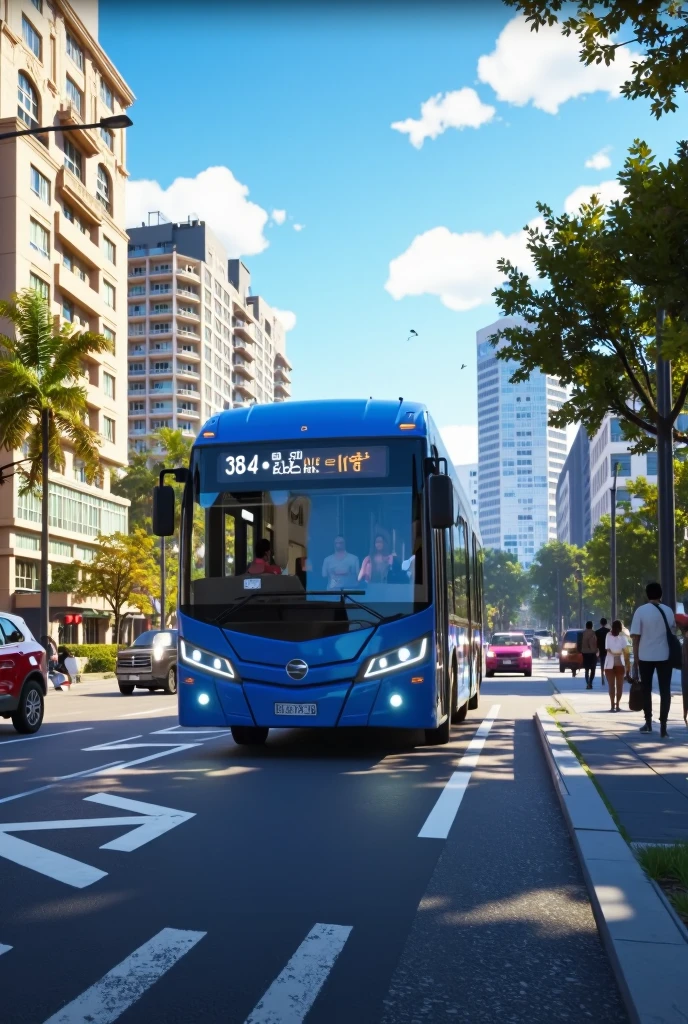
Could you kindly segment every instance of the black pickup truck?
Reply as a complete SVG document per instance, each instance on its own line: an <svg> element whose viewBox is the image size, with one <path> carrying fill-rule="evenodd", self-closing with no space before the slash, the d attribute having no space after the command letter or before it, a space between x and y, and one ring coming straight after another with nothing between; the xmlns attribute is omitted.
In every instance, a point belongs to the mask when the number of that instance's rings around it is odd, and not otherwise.
<svg viewBox="0 0 688 1024"><path fill-rule="evenodd" d="M161 689L166 693L173 694L177 692L177 630L149 630L138 636L131 647L117 653L116 674L121 694L132 695L135 688L154 690Z"/></svg>

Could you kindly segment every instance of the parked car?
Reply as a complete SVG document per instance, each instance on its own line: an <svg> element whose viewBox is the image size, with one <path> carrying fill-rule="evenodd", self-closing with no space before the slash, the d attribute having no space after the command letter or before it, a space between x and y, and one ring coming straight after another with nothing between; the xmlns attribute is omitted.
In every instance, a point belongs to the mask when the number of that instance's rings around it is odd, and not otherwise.
<svg viewBox="0 0 688 1024"><path fill-rule="evenodd" d="M120 691L124 695L131 695L135 688L154 690L160 689L169 694L177 693L177 629L168 630L148 630L138 636L131 647L117 653L116 674Z"/></svg>
<svg viewBox="0 0 688 1024"><path fill-rule="evenodd" d="M572 674L575 678L578 669L582 667L583 663L583 656L581 650L581 639L583 630L579 629L571 629L566 631L559 652L559 670L562 674L570 668Z"/></svg>
<svg viewBox="0 0 688 1024"><path fill-rule="evenodd" d="M24 620L17 615L2 612L0 616L0 714L5 719L11 719L17 732L30 734L37 732L42 723L44 714L44 701L47 690L47 661L45 649L35 638Z"/></svg>
<svg viewBox="0 0 688 1024"><path fill-rule="evenodd" d="M532 649L533 639L535 634L535 630L531 628L525 628L521 631L525 637L527 643Z"/></svg>
<svg viewBox="0 0 688 1024"><path fill-rule="evenodd" d="M518 672L528 676L532 676L532 653L523 632L514 632L510 633L497 633L493 635L486 651L486 674L489 678L494 675L495 671L504 672Z"/></svg>
<svg viewBox="0 0 688 1024"><path fill-rule="evenodd" d="M546 629L535 629L532 646L534 656L544 656L549 657L554 655L556 648L556 640L551 633Z"/></svg>

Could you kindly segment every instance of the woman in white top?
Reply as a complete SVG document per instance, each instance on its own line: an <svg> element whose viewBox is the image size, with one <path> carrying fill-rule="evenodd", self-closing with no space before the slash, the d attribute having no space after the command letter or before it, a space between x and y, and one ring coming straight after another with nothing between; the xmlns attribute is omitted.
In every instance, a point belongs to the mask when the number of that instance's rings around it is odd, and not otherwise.
<svg viewBox="0 0 688 1024"><path fill-rule="evenodd" d="M605 673L608 683L611 706L610 711L615 712L620 710L620 700L622 695L624 677L630 667L630 657L628 651L631 642L622 631L623 627L621 621L617 619L612 623L611 632L606 635L606 657L604 665Z"/></svg>

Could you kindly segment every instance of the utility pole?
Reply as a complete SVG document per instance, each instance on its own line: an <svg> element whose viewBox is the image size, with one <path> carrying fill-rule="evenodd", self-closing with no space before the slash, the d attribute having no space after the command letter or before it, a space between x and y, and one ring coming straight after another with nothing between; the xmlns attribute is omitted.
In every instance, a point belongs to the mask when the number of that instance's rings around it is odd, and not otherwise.
<svg viewBox="0 0 688 1024"><path fill-rule="evenodd" d="M578 586L579 608L579 627L583 628L584 623L583 618L583 577L581 571L578 577Z"/></svg>
<svg viewBox="0 0 688 1024"><path fill-rule="evenodd" d="M619 466L617 461L614 465L613 481L611 491L611 524L610 547L610 577L611 599L611 623L617 618L617 559L616 526L617 488L617 481Z"/></svg>
<svg viewBox="0 0 688 1024"><path fill-rule="evenodd" d="M556 570L557 588L557 633L560 638L562 633L561 610L561 602L560 579L560 570L558 566Z"/></svg>
<svg viewBox="0 0 688 1024"><path fill-rule="evenodd" d="M42 468L41 535L41 567L40 590L40 621L39 625L40 641L48 652L49 620L49 483L49 453L50 419L51 415L50 408L46 406L41 411L41 423L42 447L41 460Z"/></svg>
<svg viewBox="0 0 688 1024"><path fill-rule="evenodd" d="M662 358L662 331L666 312L658 307L656 317L656 340L657 354L656 367L657 389L657 444L659 572L664 602L674 610L676 605L676 583L674 521L675 509L673 463L673 429L669 422L672 405L671 362Z"/></svg>
<svg viewBox="0 0 688 1024"><path fill-rule="evenodd" d="M165 592L166 576L165 537L161 535L160 542L161 547L160 552L160 572L161 576L160 581L160 629L164 629L165 625L165 606L166 596Z"/></svg>

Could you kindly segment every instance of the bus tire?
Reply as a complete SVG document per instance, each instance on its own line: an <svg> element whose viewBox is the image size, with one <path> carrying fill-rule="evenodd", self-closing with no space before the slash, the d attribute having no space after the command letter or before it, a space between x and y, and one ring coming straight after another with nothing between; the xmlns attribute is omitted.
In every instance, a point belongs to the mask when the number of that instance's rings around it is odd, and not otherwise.
<svg viewBox="0 0 688 1024"><path fill-rule="evenodd" d="M469 705L467 700L461 707L459 707L452 717L452 723L459 723L464 721L466 717Z"/></svg>
<svg viewBox="0 0 688 1024"><path fill-rule="evenodd" d="M480 695L480 686L479 683L476 687L475 693L469 698L467 706L469 710L474 710L478 709L479 705Z"/></svg>
<svg viewBox="0 0 688 1024"><path fill-rule="evenodd" d="M240 745L263 745L266 741L269 731L268 727L231 726L231 732L234 742Z"/></svg>
<svg viewBox="0 0 688 1024"><path fill-rule="evenodd" d="M449 742L451 727L451 717L449 714L444 722L435 729L425 729L425 745L443 745Z"/></svg>

